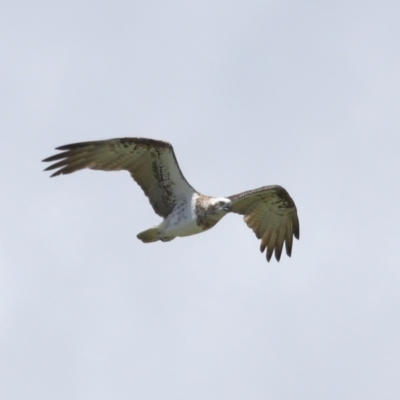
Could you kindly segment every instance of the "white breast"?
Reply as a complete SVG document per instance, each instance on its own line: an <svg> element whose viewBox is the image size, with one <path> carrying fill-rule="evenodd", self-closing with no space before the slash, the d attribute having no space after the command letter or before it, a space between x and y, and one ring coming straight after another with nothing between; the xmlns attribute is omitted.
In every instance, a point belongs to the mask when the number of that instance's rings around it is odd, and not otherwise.
<svg viewBox="0 0 400 400"><path fill-rule="evenodd" d="M196 220L196 216L195 211L196 199L200 196L196 193L194 193L191 199L184 199L175 207L173 211L161 225L160 228L162 228L162 235L166 237L173 237L180 236L180 237L193 235L202 232L202 228L197 225Z"/></svg>

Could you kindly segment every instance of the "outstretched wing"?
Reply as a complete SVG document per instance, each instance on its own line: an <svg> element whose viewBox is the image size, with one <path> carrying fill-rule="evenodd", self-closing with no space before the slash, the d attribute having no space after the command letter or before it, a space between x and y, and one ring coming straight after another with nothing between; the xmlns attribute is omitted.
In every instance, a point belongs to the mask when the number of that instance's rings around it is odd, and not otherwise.
<svg viewBox="0 0 400 400"><path fill-rule="evenodd" d="M49 170L58 169L52 176L71 173L86 168L97 170L112 171L127 170L142 189L148 198L155 212L165 218L173 209L178 198L191 196L194 190L185 179L180 169L171 144L166 142L141 138L120 138L115 139L87 142L66 145L56 148L63 152L42 160L46 162L58 161L44 169Z"/></svg>
<svg viewBox="0 0 400 400"><path fill-rule="evenodd" d="M262 253L267 247L266 257L269 262L274 251L275 257L279 262L284 242L288 256L291 255L293 235L299 240L299 222L295 203L284 188L275 185L273 186L268 186L241 193L228 197L232 203L232 211L239 214L244 215L244 220L249 227L253 230L257 237L261 242L260 249Z"/></svg>

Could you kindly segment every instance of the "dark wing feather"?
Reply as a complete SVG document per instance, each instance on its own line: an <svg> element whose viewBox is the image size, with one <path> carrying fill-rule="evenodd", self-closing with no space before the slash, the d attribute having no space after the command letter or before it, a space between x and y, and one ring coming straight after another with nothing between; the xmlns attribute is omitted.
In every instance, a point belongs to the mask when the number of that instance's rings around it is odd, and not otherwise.
<svg viewBox="0 0 400 400"><path fill-rule="evenodd" d="M137 138L120 138L107 140L70 144L56 148L64 152L42 160L46 162L58 161L44 170L58 169L52 176L71 173L86 168L97 170L112 171L127 170L142 189L148 198L155 212L164 218L172 211L178 197L190 196L194 191L183 176L176 159L172 145L166 142L149 139Z"/></svg>
<svg viewBox="0 0 400 400"><path fill-rule="evenodd" d="M257 237L261 242L260 249L262 253L267 248L266 257L269 262L275 251L275 257L279 262L284 244L285 242L286 252L291 257L293 235L299 240L299 222L296 207L294 202L286 190L279 186L267 186L261 188L241 193L228 197L232 203L232 211L239 214L244 215L244 220L249 227L253 230Z"/></svg>

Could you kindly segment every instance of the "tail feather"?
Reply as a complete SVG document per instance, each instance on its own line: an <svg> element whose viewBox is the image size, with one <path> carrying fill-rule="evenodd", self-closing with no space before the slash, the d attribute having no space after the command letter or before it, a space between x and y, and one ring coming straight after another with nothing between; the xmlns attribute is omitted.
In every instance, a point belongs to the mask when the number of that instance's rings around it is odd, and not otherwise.
<svg viewBox="0 0 400 400"><path fill-rule="evenodd" d="M156 228L151 228L149 229L139 233L137 236L138 239L145 243L149 243L154 242L160 240L158 234L158 229Z"/></svg>

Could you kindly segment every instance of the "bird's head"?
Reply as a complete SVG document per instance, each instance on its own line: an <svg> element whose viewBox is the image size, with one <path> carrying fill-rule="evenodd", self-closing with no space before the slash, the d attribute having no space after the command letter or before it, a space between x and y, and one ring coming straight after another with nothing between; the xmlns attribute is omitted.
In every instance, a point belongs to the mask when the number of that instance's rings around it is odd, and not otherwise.
<svg viewBox="0 0 400 400"><path fill-rule="evenodd" d="M220 197L222 198L213 198L210 200L211 206L214 209L215 213L223 213L225 214L232 211L232 204L230 199Z"/></svg>
<svg viewBox="0 0 400 400"><path fill-rule="evenodd" d="M209 229L212 227L228 213L232 211L232 205L230 199L226 198L217 198L211 197L203 196L196 199L196 206L195 210L196 214L196 223L200 226L205 230Z"/></svg>

